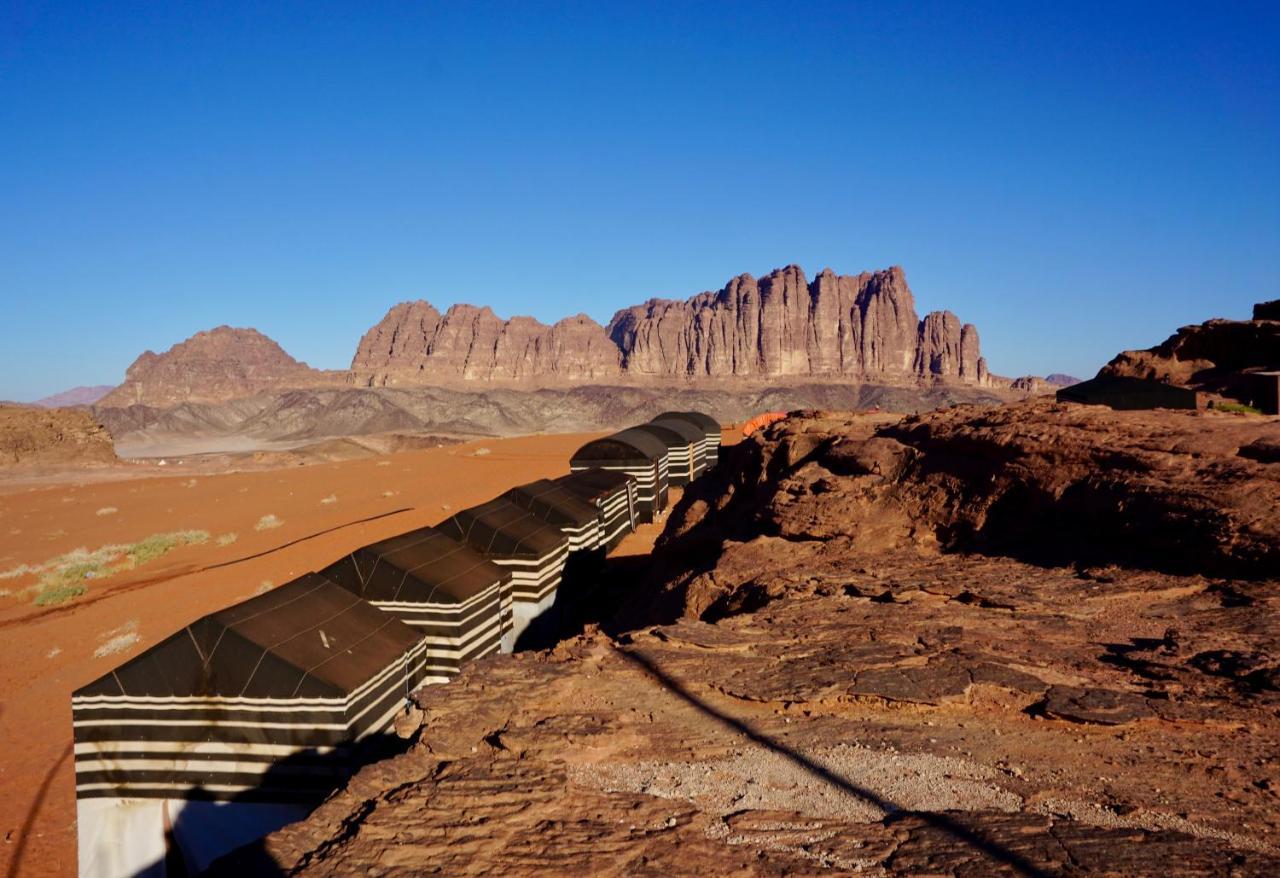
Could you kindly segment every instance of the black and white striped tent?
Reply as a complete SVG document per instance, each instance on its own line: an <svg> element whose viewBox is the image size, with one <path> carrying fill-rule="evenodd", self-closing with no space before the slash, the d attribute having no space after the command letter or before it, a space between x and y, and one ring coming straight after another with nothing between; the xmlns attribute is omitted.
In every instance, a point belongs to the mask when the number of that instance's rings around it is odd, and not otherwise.
<svg viewBox="0 0 1280 878"><path fill-rule="evenodd" d="M508 499L501 497L462 511L437 525L438 529L454 539L464 542L492 562L510 571L512 576L513 630L504 639L504 648L509 651L530 622L553 604L569 554L569 540L557 526L542 519Z"/></svg>
<svg viewBox="0 0 1280 878"><path fill-rule="evenodd" d="M205 869L215 858L303 816L358 767L361 753L374 746L423 677L427 650L418 632L319 575L309 574L273 590L202 618L72 694L80 876L164 875L177 854L190 874Z"/></svg>
<svg viewBox="0 0 1280 878"><path fill-rule="evenodd" d="M687 479L686 484L699 477L706 470L706 435L702 429L683 419L664 418L658 417L645 426L662 428L678 435L684 444L679 449L669 448L670 466L670 476L673 484L679 484L676 480L676 470L682 467Z"/></svg>
<svg viewBox="0 0 1280 878"><path fill-rule="evenodd" d="M649 422L635 426L634 430L648 434L666 447L668 458L668 478L670 487L679 487L687 484L693 479L696 453L692 438L666 426L660 426ZM699 430L698 439L702 438Z"/></svg>
<svg viewBox="0 0 1280 878"><path fill-rule="evenodd" d="M484 558L477 551L434 528L426 527L360 548L321 571L322 575L380 609L395 615L418 632L426 641L428 661L423 683L443 682L459 673L462 663L499 651L502 636L512 628L512 573Z"/></svg>
<svg viewBox="0 0 1280 878"><path fill-rule="evenodd" d="M542 479L508 490L502 496L540 518L559 527L569 541L570 552L595 551L603 546L603 530L598 508L552 480Z"/></svg>
<svg viewBox="0 0 1280 878"><path fill-rule="evenodd" d="M715 467L718 462L719 450L722 439L722 428L719 422L705 413L693 411L681 412L672 411L662 413L652 420L658 422L674 419L687 421L702 430L706 438L706 464L708 469Z"/></svg>
<svg viewBox="0 0 1280 878"><path fill-rule="evenodd" d="M608 552L615 548L627 534L634 532L638 523L638 511L636 479L624 472L595 469L589 469L571 473L554 480L563 488L595 506L599 517L603 549Z"/></svg>
<svg viewBox="0 0 1280 878"><path fill-rule="evenodd" d="M586 443L576 451L570 461L571 471L576 472L594 468L625 473L635 478L639 521L652 522L667 505L668 483L668 454L666 444L649 432L632 428Z"/></svg>

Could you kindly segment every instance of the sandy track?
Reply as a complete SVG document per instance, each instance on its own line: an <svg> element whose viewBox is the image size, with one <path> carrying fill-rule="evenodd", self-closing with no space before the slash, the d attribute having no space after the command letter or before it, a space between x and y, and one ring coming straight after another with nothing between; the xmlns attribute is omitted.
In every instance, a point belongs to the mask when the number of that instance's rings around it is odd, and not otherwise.
<svg viewBox="0 0 1280 878"><path fill-rule="evenodd" d="M356 546L439 521L452 511L485 501L513 484L567 473L569 454L594 433L493 439L372 459L267 471L31 486L0 485L0 573L23 564L37 564L74 549L135 541L157 533L197 529L211 534L206 544L182 547L135 570L93 584L82 598L55 608L36 607L26 597L0 596L0 787L6 794L0 798L0 875L74 876L76 842L70 708L71 692L198 617L329 563ZM659 528L650 526L622 551L647 551ZM95 657L95 652L114 639L127 645L117 654ZM257 531L254 526L265 515L277 516L281 526ZM0 580L0 588L16 589L32 580ZM236 540L219 546L217 537L233 533Z"/></svg>

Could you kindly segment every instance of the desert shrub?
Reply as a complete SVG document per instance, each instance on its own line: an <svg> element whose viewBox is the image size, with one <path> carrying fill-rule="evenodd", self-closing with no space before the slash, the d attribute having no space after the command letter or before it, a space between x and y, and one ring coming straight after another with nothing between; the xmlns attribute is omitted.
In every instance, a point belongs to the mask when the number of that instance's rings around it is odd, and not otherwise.
<svg viewBox="0 0 1280 878"><path fill-rule="evenodd" d="M273 514L268 514L261 517L255 525L255 531L262 531L280 527L284 522Z"/></svg>
<svg viewBox="0 0 1280 878"><path fill-rule="evenodd" d="M54 586L42 588L35 597L34 602L37 606L47 606L60 604L79 596L88 589L83 585L61 584Z"/></svg>
<svg viewBox="0 0 1280 878"><path fill-rule="evenodd" d="M1255 414L1260 415L1265 413L1262 410L1242 403L1234 402L1216 402L1213 407L1216 410L1232 413L1249 414Z"/></svg>

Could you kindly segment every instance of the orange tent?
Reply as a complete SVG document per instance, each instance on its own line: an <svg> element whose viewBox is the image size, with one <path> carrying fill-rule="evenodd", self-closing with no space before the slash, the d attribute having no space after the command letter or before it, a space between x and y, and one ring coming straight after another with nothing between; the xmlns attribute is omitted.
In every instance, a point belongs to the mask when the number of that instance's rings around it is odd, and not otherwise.
<svg viewBox="0 0 1280 878"><path fill-rule="evenodd" d="M761 413L745 422L742 427L742 433L744 437L750 437L753 433L787 417L787 412L774 412Z"/></svg>

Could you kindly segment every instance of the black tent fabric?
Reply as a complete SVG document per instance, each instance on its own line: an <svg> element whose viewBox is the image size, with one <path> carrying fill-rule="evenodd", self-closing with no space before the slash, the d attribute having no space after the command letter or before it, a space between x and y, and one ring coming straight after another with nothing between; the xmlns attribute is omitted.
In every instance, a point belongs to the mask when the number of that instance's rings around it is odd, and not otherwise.
<svg viewBox="0 0 1280 878"><path fill-rule="evenodd" d="M717 466L722 436L722 428L719 422L705 413L693 411L680 412L676 411L667 411L654 418L653 422L661 422L667 420L674 419L687 421L702 430L706 438L706 464L709 469Z"/></svg>
<svg viewBox="0 0 1280 878"><path fill-rule="evenodd" d="M426 643L428 660L425 682L443 682L456 675L464 663L498 651L503 634L512 628L512 574L480 555L477 551L429 526L360 548L321 571L322 575L381 610L391 613L416 630Z"/></svg>
<svg viewBox="0 0 1280 878"><path fill-rule="evenodd" d="M666 444L649 432L631 428L584 444L573 455L570 462L571 472L593 469L622 472L635 478L640 522L652 522L667 505L668 481L668 454Z"/></svg>
<svg viewBox="0 0 1280 878"><path fill-rule="evenodd" d="M202 797L220 799L250 794L267 801L306 800L325 783L327 770L343 770L341 763L320 759L312 772L273 789L259 783L274 760L263 758L263 745L277 756L308 749L327 752L385 730L424 675L426 646L418 632L314 572L227 609L202 618L72 694L78 798L118 796L176 798L197 787ZM196 757L196 752L217 757L217 764Z"/></svg>
<svg viewBox="0 0 1280 878"><path fill-rule="evenodd" d="M516 604L537 604L552 596L558 586L569 551L569 541L557 526L542 519L508 499L499 497L480 505L461 511L438 525L439 529L452 538L464 542L486 558L511 572L513 597Z"/></svg>
<svg viewBox="0 0 1280 878"><path fill-rule="evenodd" d="M1118 410L1140 410L1160 408L1173 409L1197 409L1198 397L1195 391L1158 381L1120 376L1100 376L1061 389L1055 394L1058 402L1073 402L1085 404L1105 405Z"/></svg>
<svg viewBox="0 0 1280 878"><path fill-rule="evenodd" d="M695 450L689 437L667 426L662 426L651 423L636 425L633 430L649 434L666 447L668 458L668 478L670 486L683 486L692 481L695 465ZM702 439L699 432L697 438Z"/></svg>
<svg viewBox="0 0 1280 878"><path fill-rule="evenodd" d="M208 867L212 860L301 817L386 745L384 733L425 674L426 646L415 630L319 575L311 573L264 594L202 618L73 693L72 705L80 875L90 878L124 875L164 875L169 858L176 849L191 874Z"/></svg>
<svg viewBox="0 0 1280 878"><path fill-rule="evenodd" d="M607 552L616 547L627 534L635 531L638 521L638 513L636 479L624 472L598 469L589 469L571 473L555 480L562 488L594 506L597 511L601 536L601 547Z"/></svg>
<svg viewBox="0 0 1280 878"><path fill-rule="evenodd" d="M570 552L593 551L603 546L603 532L598 507L549 479L541 479L511 489L500 495L545 521L558 527L569 541Z"/></svg>
<svg viewBox="0 0 1280 878"><path fill-rule="evenodd" d="M673 449L669 450L670 458L670 472L673 478L678 467L677 462L682 455L687 456L687 482L691 482L703 474L707 466L706 457L707 438L703 429L683 419L658 417L646 426L660 427L675 433L686 443L679 453Z"/></svg>

